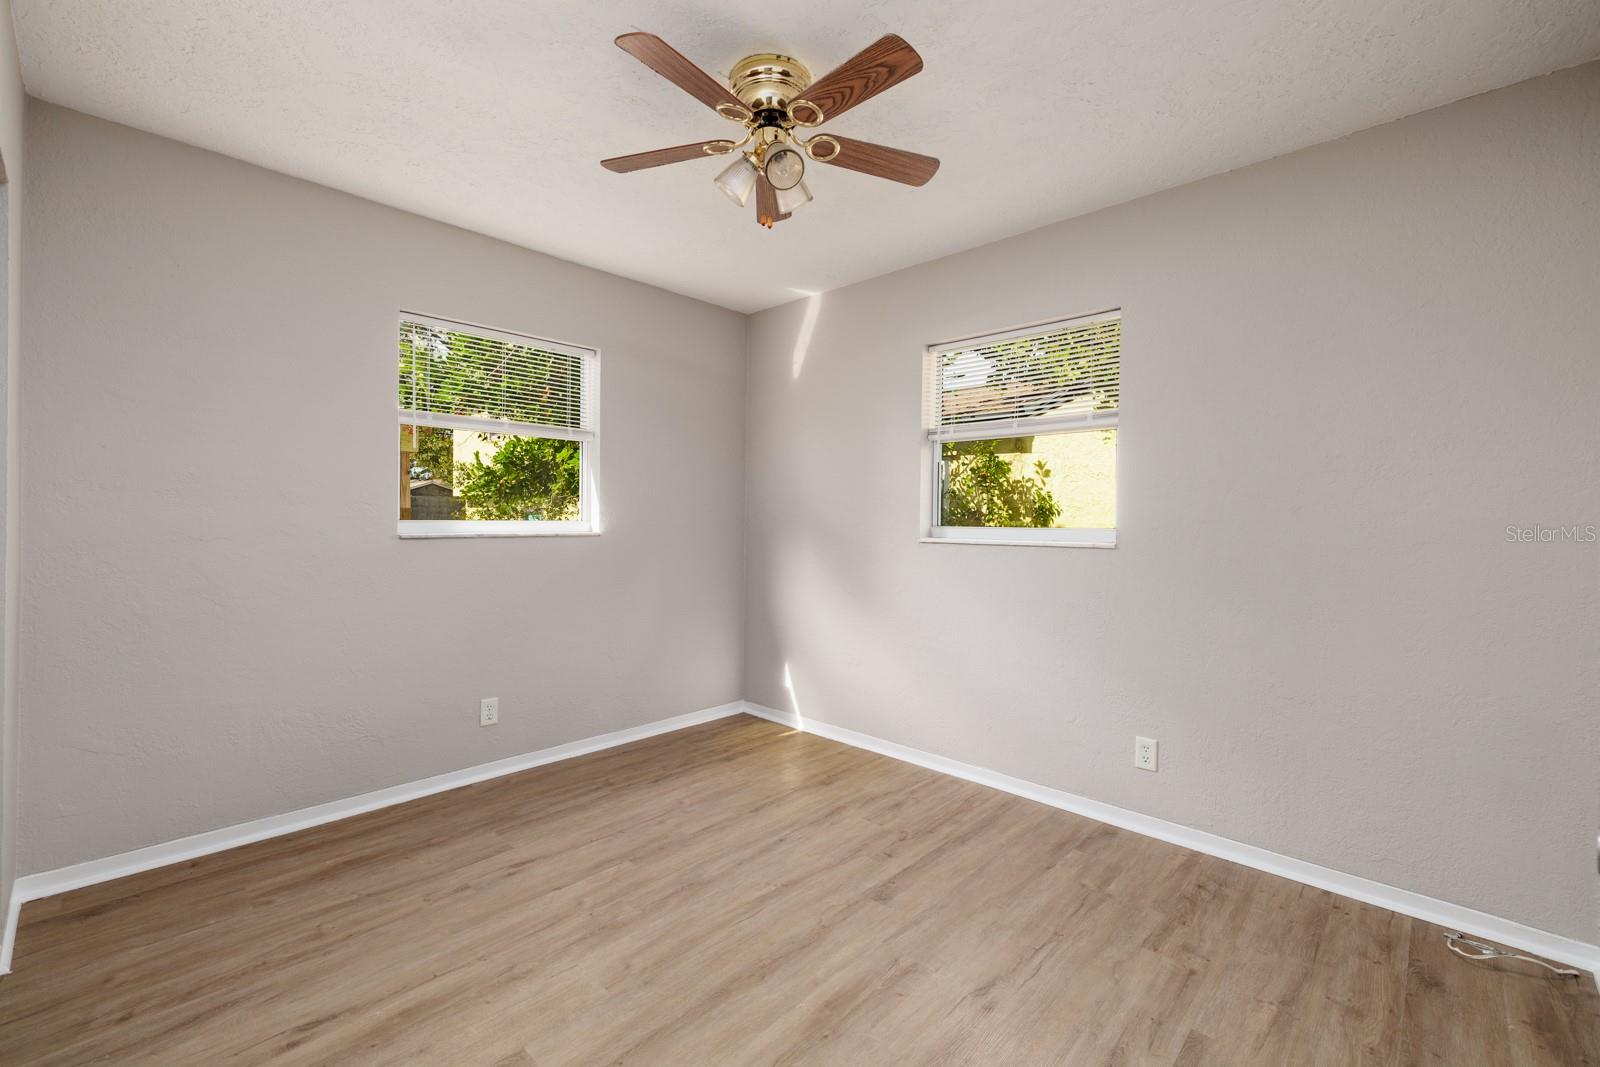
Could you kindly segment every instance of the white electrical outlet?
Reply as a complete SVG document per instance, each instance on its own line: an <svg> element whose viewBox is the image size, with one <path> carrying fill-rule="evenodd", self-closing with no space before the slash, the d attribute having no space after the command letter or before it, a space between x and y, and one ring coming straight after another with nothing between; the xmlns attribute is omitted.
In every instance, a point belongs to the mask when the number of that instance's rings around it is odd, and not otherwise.
<svg viewBox="0 0 1600 1067"><path fill-rule="evenodd" d="M1134 764L1136 768L1154 772L1158 770L1158 742L1153 739L1142 737L1136 737Z"/></svg>
<svg viewBox="0 0 1600 1067"><path fill-rule="evenodd" d="M499 704L498 697L483 698L480 703L480 726L489 726L497 724L499 720Z"/></svg>

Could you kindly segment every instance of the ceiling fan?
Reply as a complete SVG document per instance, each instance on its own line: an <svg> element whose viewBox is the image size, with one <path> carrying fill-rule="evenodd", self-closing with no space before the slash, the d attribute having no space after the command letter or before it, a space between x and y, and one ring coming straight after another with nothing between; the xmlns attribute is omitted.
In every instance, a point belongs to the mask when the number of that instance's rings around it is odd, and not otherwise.
<svg viewBox="0 0 1600 1067"><path fill-rule="evenodd" d="M940 167L936 158L823 132L803 139L796 130L815 128L919 72L924 64L915 49L896 34L886 35L816 82L800 61L774 53L751 54L734 65L727 85L712 77L654 34L635 32L617 37L616 45L721 115L746 129L741 140L716 139L602 160L602 167L621 174L702 157L738 154L738 158L718 175L714 184L742 208L755 193L757 223L768 228L813 198L804 181L806 159L916 186L924 185Z"/></svg>

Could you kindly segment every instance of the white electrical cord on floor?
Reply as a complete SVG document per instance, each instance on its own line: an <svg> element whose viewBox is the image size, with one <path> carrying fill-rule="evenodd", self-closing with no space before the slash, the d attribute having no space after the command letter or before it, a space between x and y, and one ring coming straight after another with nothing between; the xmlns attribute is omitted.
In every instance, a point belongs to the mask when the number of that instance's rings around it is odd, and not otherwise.
<svg viewBox="0 0 1600 1067"><path fill-rule="evenodd" d="M1464 959L1475 961L1481 961L1505 958L1525 961L1539 965L1562 977L1580 978L1579 970L1558 967L1533 957L1516 953L1466 937L1462 932L1445 932L1444 937L1450 950ZM1464 949L1463 945L1469 947L1471 951Z"/></svg>

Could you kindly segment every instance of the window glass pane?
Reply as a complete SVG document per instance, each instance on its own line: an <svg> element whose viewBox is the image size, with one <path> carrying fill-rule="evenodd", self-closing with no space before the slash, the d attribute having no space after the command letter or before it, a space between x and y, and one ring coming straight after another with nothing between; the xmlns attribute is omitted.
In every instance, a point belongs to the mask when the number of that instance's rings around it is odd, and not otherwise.
<svg viewBox="0 0 1600 1067"><path fill-rule="evenodd" d="M397 405L404 411L474 416L574 428L591 426L584 400L584 359L575 353L541 348L531 338L524 344L426 322L403 320L400 325Z"/></svg>
<svg viewBox="0 0 1600 1067"><path fill-rule="evenodd" d="M1120 400L1120 317L1100 317L1057 324L1041 333L999 341L981 342L967 348L936 352L926 370L932 392L929 429L977 422L1045 417L1089 416L1117 411Z"/></svg>
<svg viewBox="0 0 1600 1067"><path fill-rule="evenodd" d="M399 515L402 520L477 520L577 521L580 517L581 442L490 433L472 430L401 424L400 433L401 494Z"/></svg>
<svg viewBox="0 0 1600 1067"><path fill-rule="evenodd" d="M1116 430L1111 428L974 441L942 443L940 470L940 522L941 526L1079 529L1116 529Z"/></svg>

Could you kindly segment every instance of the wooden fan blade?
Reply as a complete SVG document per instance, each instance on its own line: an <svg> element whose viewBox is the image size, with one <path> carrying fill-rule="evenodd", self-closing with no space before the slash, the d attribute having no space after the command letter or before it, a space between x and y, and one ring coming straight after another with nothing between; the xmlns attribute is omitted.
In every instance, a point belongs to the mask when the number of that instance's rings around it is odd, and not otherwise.
<svg viewBox="0 0 1600 1067"><path fill-rule="evenodd" d="M616 45L671 82L725 117L743 122L752 117L749 109L721 82L705 72L660 38L650 33L635 32L622 35L615 39Z"/></svg>
<svg viewBox="0 0 1600 1067"><path fill-rule="evenodd" d="M830 134L825 136L839 143L839 150L832 155L815 157L819 162L915 186L922 186L932 178L940 166L940 161L936 158L837 135ZM817 147L824 143L819 139Z"/></svg>
<svg viewBox="0 0 1600 1067"><path fill-rule="evenodd" d="M673 163L727 153L707 152L708 146L722 144L731 146L733 142L722 140L711 140L611 158L601 161L603 167L617 173L626 173Z"/></svg>
<svg viewBox="0 0 1600 1067"><path fill-rule="evenodd" d="M756 216L758 224L770 229L774 223L788 219L791 214L778 212L776 190L763 174L758 174L756 189Z"/></svg>
<svg viewBox="0 0 1600 1067"><path fill-rule="evenodd" d="M924 63L914 48L897 35L889 33L804 90L790 108L791 117L807 125L816 125L833 119L855 106L919 72ZM814 105L815 117L806 104Z"/></svg>

